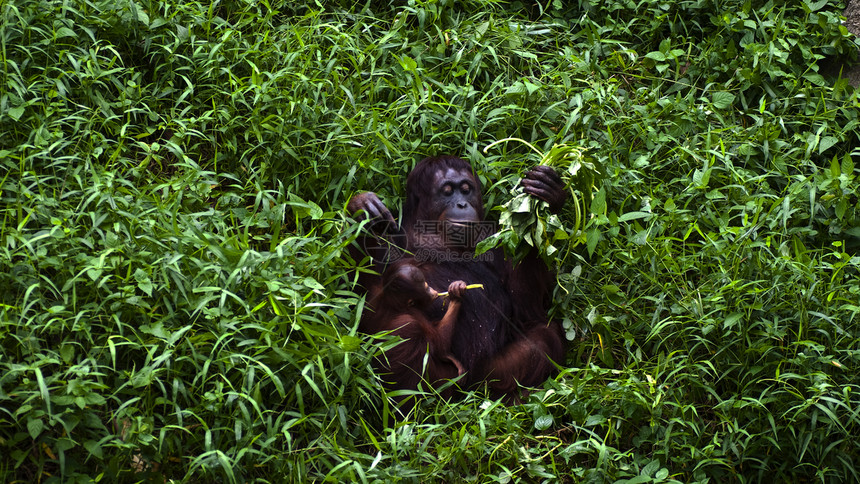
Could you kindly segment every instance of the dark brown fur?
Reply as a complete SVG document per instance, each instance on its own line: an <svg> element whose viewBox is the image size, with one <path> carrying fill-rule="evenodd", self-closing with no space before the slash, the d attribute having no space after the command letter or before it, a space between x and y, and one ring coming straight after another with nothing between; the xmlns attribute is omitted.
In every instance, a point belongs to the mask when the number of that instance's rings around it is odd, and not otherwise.
<svg viewBox="0 0 860 484"><path fill-rule="evenodd" d="M407 341L385 353L396 388L415 389L422 373L427 381L436 382L457 376L456 365L442 357L448 350L466 371L459 383L466 388L486 382L493 396L505 398L509 402L519 401L523 395L520 386L537 386L556 371L554 362L563 363L564 341L560 324L549 320L547 313L554 279L545 264L534 254L528 255L514 268L499 249L480 260L473 260L474 245L480 237L457 238L455 232L486 228L481 197L481 186L469 163L455 156L424 158L412 171L407 179L402 227L397 227L392 215L374 193L362 193L351 199L348 209L352 213L363 211L370 217L383 222L384 229L363 240L365 251L372 256L375 267L380 274L393 262L391 252L383 246L392 240L413 257L410 263L418 268L431 287L447 287L453 282L482 283L485 289L465 291L449 335L434 333L428 326L430 321L442 321L446 311L438 299L416 313L388 308L385 296L385 277L364 275L361 281L371 295L374 312L362 319L361 329L368 333L393 330ZM526 192L550 203L551 208L559 210L567 199L559 178L551 168L540 166L530 171L522 183ZM425 368L424 356L430 352Z"/></svg>

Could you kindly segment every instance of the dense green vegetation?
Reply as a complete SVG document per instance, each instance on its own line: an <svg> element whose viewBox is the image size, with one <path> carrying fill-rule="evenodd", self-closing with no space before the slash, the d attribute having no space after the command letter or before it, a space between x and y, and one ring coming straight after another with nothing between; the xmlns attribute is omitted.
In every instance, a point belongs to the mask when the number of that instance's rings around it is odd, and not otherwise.
<svg viewBox="0 0 860 484"><path fill-rule="evenodd" d="M211 3L134 0L5 0L0 3L0 476L2 482L279 482L334 481L843 482L860 480L860 310L858 94L838 73L857 57L857 44L840 23L841 3L827 0L592 0L535 2L423 0L296 2L229 0ZM571 348L563 370L521 406L504 407L476 392L449 404L429 394L408 421L396 421L369 363L386 341L356 334L363 302L352 282L347 248L358 230L342 211L352 193L374 190L397 208L409 169L423 156L448 153L470 158L485 184L488 208L508 201L518 178L538 157L525 146L509 143L484 154L483 147L509 135L526 139L543 151L563 141L582 147L605 170L585 233L555 240L558 280L553 315L564 321ZM570 206L559 221L572 230Z"/></svg>

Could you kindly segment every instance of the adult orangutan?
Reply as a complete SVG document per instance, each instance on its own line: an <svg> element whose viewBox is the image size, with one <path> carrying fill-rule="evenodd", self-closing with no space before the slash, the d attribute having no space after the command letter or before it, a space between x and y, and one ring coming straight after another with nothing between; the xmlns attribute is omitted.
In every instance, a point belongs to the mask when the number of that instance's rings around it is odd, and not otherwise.
<svg viewBox="0 0 860 484"><path fill-rule="evenodd" d="M493 232L484 219L481 186L468 162L454 156L437 156L421 160L408 176L401 228L375 193L361 193L349 200L348 209L352 215L362 211L373 220L369 234L361 240L378 274L384 274L387 266L403 254L409 254L431 287L447 287L454 281L483 284L484 290L462 291L460 308L452 332L449 351L465 372L459 383L464 389L486 382L492 397L514 402L523 396L520 386L529 387L540 384L555 371L554 362L563 363L564 353L563 335L559 323L549 320L548 315L553 277L544 263L534 254L530 254L514 267L499 249L474 257L474 248L479 241ZM559 176L551 167L537 166L528 172L521 183L527 193L547 202L553 211L558 212L568 198ZM360 329L368 334L390 329L385 307L373 307L374 295L384 290L382 276L364 273L359 281L370 294L370 310L363 316ZM420 341L421 335L414 335L410 346L416 354L386 354L392 372L403 371L422 372L425 380L432 382L451 377L434 373L431 367L416 367L414 361L422 361L429 341ZM445 311L438 299L423 310L430 321L441 321ZM395 388L410 386L396 383L404 380L403 375L395 374L390 380ZM401 361L390 362L392 356Z"/></svg>

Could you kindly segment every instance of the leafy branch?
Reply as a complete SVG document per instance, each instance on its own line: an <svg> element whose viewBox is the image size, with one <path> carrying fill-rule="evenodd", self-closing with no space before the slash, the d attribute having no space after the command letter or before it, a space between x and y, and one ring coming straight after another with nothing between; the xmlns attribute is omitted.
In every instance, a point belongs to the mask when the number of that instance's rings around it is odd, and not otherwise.
<svg viewBox="0 0 860 484"><path fill-rule="evenodd" d="M522 259L530 250L535 249L548 264L554 265L559 251L564 248L570 250L586 240L585 230L590 218L588 214L596 184L602 175L602 170L594 160L585 156L585 148L565 143L556 144L545 153L521 138L509 137L494 142L484 148L484 154L498 144L510 141L517 141L526 145L540 156L539 164L555 168L564 183L565 190L570 192L570 205L573 211L572 215L564 218L571 224L564 224L558 215L550 212L548 203L528 195L520 184L513 189L513 195L509 201L494 209L502 211L499 218L500 230L477 245L476 253L480 254L499 246L516 262Z"/></svg>

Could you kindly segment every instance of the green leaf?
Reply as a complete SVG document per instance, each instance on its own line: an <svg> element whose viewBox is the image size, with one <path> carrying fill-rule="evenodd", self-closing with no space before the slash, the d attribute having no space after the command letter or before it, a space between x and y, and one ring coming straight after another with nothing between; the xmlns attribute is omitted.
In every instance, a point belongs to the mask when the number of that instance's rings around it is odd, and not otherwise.
<svg viewBox="0 0 860 484"><path fill-rule="evenodd" d="M831 136L823 136L819 142L818 149L818 154L821 154L829 149L835 145L839 142L838 138Z"/></svg>
<svg viewBox="0 0 860 484"><path fill-rule="evenodd" d="M496 247L500 239L500 238L498 233L486 238L478 243L475 250L475 255L480 255Z"/></svg>
<svg viewBox="0 0 860 484"><path fill-rule="evenodd" d="M135 19L148 27L150 23L150 19L144 8L136 2L131 2L134 9L133 12Z"/></svg>
<svg viewBox="0 0 860 484"><path fill-rule="evenodd" d="M290 201L286 202L286 204L292 207L296 217L302 219L310 216L312 220L319 220L324 214L324 212L320 206L313 202L303 200L294 194L290 193Z"/></svg>
<svg viewBox="0 0 860 484"><path fill-rule="evenodd" d="M50 396L49 390L43 376L41 369L37 366L34 370L37 379L37 383L39 388L40 395L42 399L45 403L47 407L49 412L51 411Z"/></svg>
<svg viewBox="0 0 860 484"><path fill-rule="evenodd" d="M817 86L821 86L822 87L828 85L828 83L824 76L818 73L811 72L803 75L803 78L807 81Z"/></svg>
<svg viewBox="0 0 860 484"><path fill-rule="evenodd" d="M19 107L10 108L7 112L10 117L15 121L19 121L21 117L25 111L25 106L17 106Z"/></svg>
<svg viewBox="0 0 860 484"><path fill-rule="evenodd" d="M35 440L42 432L44 428L44 422L40 419L36 418L32 418L27 420L27 429L29 434L31 438Z"/></svg>
<svg viewBox="0 0 860 484"><path fill-rule="evenodd" d="M652 51L645 55L646 58L654 60L658 62L662 62L666 60L666 57L664 53L657 51Z"/></svg>
<svg viewBox="0 0 860 484"><path fill-rule="evenodd" d="M693 183L696 188L702 189L706 189L708 186L710 177L712 170L711 168L703 170L696 169L693 174Z"/></svg>
<svg viewBox="0 0 860 484"><path fill-rule="evenodd" d="M354 352L359 350L361 346L362 340L356 336L348 335L342 335L340 341L340 347L345 351L350 352Z"/></svg>
<svg viewBox="0 0 860 484"><path fill-rule="evenodd" d="M102 274L104 272L100 269L92 268L88 268L86 271L87 276L90 277L91 280L96 281Z"/></svg>
<svg viewBox="0 0 860 484"><path fill-rule="evenodd" d="M539 417L535 420L534 427L538 430L545 430L551 427L554 421L553 416L549 414L546 414Z"/></svg>
<svg viewBox="0 0 860 484"><path fill-rule="evenodd" d="M586 231L586 246L589 256L593 256L596 247L601 237L600 231L596 228L592 228Z"/></svg>
<svg viewBox="0 0 860 484"><path fill-rule="evenodd" d="M521 194L511 200L509 210L514 213L532 213L532 197L526 194Z"/></svg>
<svg viewBox="0 0 860 484"><path fill-rule="evenodd" d="M100 459L104 457L102 446L97 442L93 440L88 440L83 443L86 450L91 454L96 457Z"/></svg>
<svg viewBox="0 0 860 484"><path fill-rule="evenodd" d="M844 154L841 166L841 171L843 175L851 177L854 173L855 166L851 157L849 154Z"/></svg>
<svg viewBox="0 0 860 484"><path fill-rule="evenodd" d="M848 208L848 203L845 197L841 197L835 208L835 214L839 220L843 220Z"/></svg>
<svg viewBox="0 0 860 484"><path fill-rule="evenodd" d="M410 72L415 72L418 65L416 61L409 56L403 55L398 59L401 66L405 71Z"/></svg>
<svg viewBox="0 0 860 484"><path fill-rule="evenodd" d="M735 312L728 316L725 320L723 326L723 330L730 330L743 318L743 314L739 312Z"/></svg>
<svg viewBox="0 0 860 484"><path fill-rule="evenodd" d="M627 212L618 217L618 223L626 222L632 220L647 218L653 217L653 213L649 212L637 211L632 212Z"/></svg>
<svg viewBox="0 0 860 484"><path fill-rule="evenodd" d="M830 174L831 178L836 179L840 178L841 172L841 167L838 160L835 156L831 161Z"/></svg>
<svg viewBox="0 0 860 484"><path fill-rule="evenodd" d="M820 10L829 3L828 0L823 0L815 1L805 0L804 3L809 8L810 12L816 12Z"/></svg>
<svg viewBox="0 0 860 484"><path fill-rule="evenodd" d="M653 478L645 475L639 475L625 481L620 481L626 484L641 484L653 482Z"/></svg>
<svg viewBox="0 0 860 484"><path fill-rule="evenodd" d="M520 81L518 81L506 89L505 94L510 95L524 95L527 91L525 84Z"/></svg>
<svg viewBox="0 0 860 484"><path fill-rule="evenodd" d="M74 357L75 351L75 347L71 344L65 344L60 347L59 353L63 361L67 363L71 363Z"/></svg>
<svg viewBox="0 0 860 484"><path fill-rule="evenodd" d="M596 214L605 214L607 209L606 198L606 192L602 187L593 198L591 202L591 213Z"/></svg>
<svg viewBox="0 0 860 484"><path fill-rule="evenodd" d="M537 55L531 52L520 50L512 50L513 52L523 58L531 60L536 60L538 59Z"/></svg>
<svg viewBox="0 0 860 484"><path fill-rule="evenodd" d="M590 427L604 423L607 420L604 416L598 414L594 415L589 415L584 423L584 427Z"/></svg>
<svg viewBox="0 0 860 484"><path fill-rule="evenodd" d="M735 95L731 93L727 92L715 92L712 96L712 103L715 109L723 110L733 105L735 99Z"/></svg>
<svg viewBox="0 0 860 484"><path fill-rule="evenodd" d="M143 269L139 268L134 271L134 277L137 283L138 288L146 294L151 297L153 290L154 286L148 274Z"/></svg>
<svg viewBox="0 0 860 484"><path fill-rule="evenodd" d="M55 39L59 39L69 37L77 37L77 34L72 30L66 27L60 27L55 33Z"/></svg>
<svg viewBox="0 0 860 484"><path fill-rule="evenodd" d="M479 40L485 35L490 26L490 22L483 22L478 25L477 25L475 29L476 37ZM406 17L405 14L404 17Z"/></svg>

